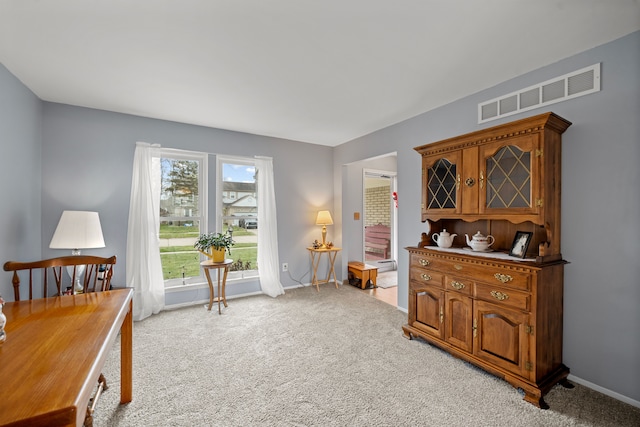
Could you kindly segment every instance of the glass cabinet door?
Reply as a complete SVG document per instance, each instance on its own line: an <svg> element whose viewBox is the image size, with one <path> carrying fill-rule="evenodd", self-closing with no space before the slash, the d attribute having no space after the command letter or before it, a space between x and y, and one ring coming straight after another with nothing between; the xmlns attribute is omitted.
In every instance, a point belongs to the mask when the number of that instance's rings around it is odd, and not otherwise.
<svg viewBox="0 0 640 427"><path fill-rule="evenodd" d="M535 213L538 207L539 184L537 140L536 136L526 136L510 141L510 146L497 143L488 145L482 148L481 153L480 188L480 209L485 212L490 211L494 212L504 210L514 214Z"/></svg>
<svg viewBox="0 0 640 427"><path fill-rule="evenodd" d="M423 157L423 177L424 181L423 190L423 202L422 209L424 214L431 213L460 212L459 194L458 193L460 177L459 152L448 154L445 157L441 156Z"/></svg>

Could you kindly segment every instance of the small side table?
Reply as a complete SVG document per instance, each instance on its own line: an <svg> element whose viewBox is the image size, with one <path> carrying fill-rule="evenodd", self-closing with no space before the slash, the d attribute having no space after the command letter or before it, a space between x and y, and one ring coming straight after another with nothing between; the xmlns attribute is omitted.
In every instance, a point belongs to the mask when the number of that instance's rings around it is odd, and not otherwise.
<svg viewBox="0 0 640 427"><path fill-rule="evenodd" d="M336 247L328 248L318 248L308 247L307 250L309 251L312 263L313 273L311 285L316 287L319 292L319 284L329 283L331 280L332 275L335 285L338 289L338 284L334 268L334 265L337 254L341 249ZM329 270L326 280L318 280L317 271L323 253L328 254L329 264Z"/></svg>
<svg viewBox="0 0 640 427"><path fill-rule="evenodd" d="M226 295L226 280L229 267L232 263L234 261L230 259L226 259L222 262L214 262L211 260L204 261L200 263L201 267L204 269L210 291L210 296L208 310L211 310L214 300L218 301L218 310L221 315L221 301L227 308ZM217 269L217 297L214 298L214 289L210 274L210 269Z"/></svg>

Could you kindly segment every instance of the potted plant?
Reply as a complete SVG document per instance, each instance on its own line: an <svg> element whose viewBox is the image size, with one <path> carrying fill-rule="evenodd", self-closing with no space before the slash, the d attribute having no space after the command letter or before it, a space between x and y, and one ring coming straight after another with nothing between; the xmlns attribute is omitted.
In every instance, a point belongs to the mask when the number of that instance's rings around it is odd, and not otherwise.
<svg viewBox="0 0 640 427"><path fill-rule="evenodd" d="M212 259L215 262L223 262L225 258L225 251L230 253L230 249L234 242L231 235L227 233L217 233L206 233L199 236L193 246L201 253Z"/></svg>

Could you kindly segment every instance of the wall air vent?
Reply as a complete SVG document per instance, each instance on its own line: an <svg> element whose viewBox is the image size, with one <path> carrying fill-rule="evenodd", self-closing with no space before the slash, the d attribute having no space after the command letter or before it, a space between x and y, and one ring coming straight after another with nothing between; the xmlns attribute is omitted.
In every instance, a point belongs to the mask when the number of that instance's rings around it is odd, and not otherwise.
<svg viewBox="0 0 640 427"><path fill-rule="evenodd" d="M479 104L478 109L478 123L482 123L555 103L600 91L600 73L601 63L561 76Z"/></svg>

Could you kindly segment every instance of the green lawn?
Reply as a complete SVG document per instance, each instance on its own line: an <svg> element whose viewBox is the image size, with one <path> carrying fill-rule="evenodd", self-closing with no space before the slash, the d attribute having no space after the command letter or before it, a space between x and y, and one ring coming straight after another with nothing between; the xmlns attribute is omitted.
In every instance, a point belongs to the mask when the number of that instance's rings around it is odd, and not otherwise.
<svg viewBox="0 0 640 427"><path fill-rule="evenodd" d="M187 227L183 226L160 224L160 232L159 234L161 239L174 238L179 238L196 237L200 234L197 227Z"/></svg>
<svg viewBox="0 0 640 427"><path fill-rule="evenodd" d="M199 235L199 231L197 227L191 227L175 225L160 224L160 232L159 234L161 239L176 238L181 238L196 237ZM248 231L243 228L239 227L233 227L233 236L239 236L250 235L254 233Z"/></svg>
<svg viewBox="0 0 640 427"><path fill-rule="evenodd" d="M161 254L161 259L163 271L164 280L183 277L183 272L185 277L195 277L200 275L200 254L197 252L173 252L169 254Z"/></svg>
<svg viewBox="0 0 640 427"><path fill-rule="evenodd" d="M171 279L182 278L184 272L184 277L196 277L200 275L200 263L203 257L191 246L171 246L160 248L164 280ZM237 243L231 249L231 254L226 254L227 258L231 258L236 262L240 262L245 266L249 261L251 269L255 269L257 265L257 248L255 244L249 243Z"/></svg>
<svg viewBox="0 0 640 427"><path fill-rule="evenodd" d="M201 274L200 263L203 259L199 252L195 250L193 246L169 246L160 248L164 280L185 277L196 277ZM245 268L248 262L253 270L257 267L257 248L255 243L236 243L231 249L231 253L225 256L234 260L234 263L241 263ZM173 225L161 224L160 229L160 239L195 238L199 235L198 227L189 227L181 225ZM242 228L234 227L233 236L240 236L254 234Z"/></svg>

